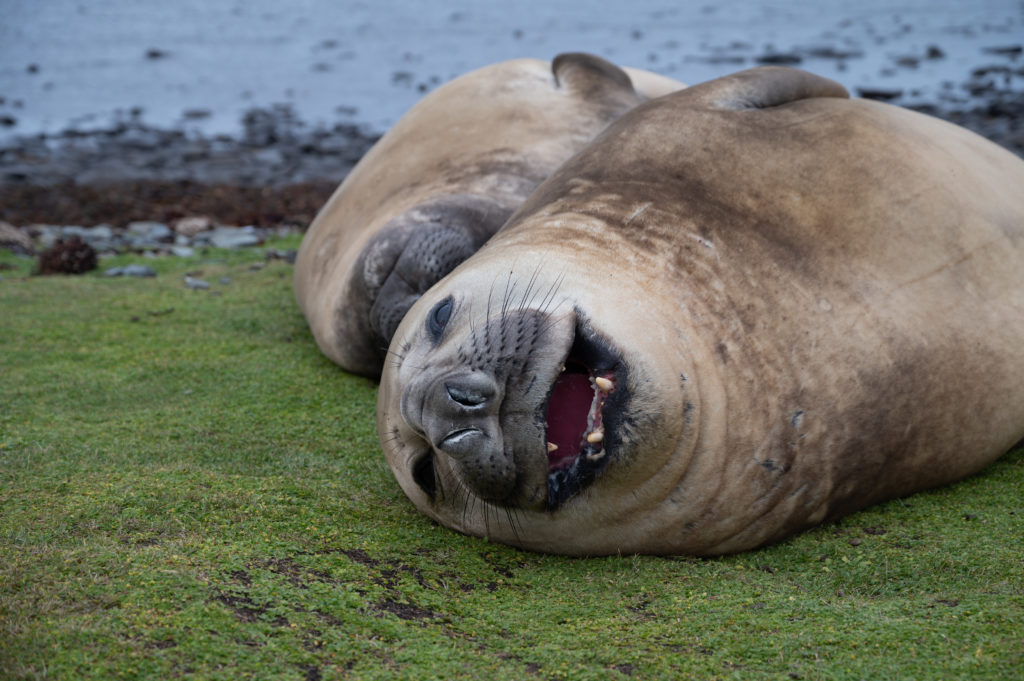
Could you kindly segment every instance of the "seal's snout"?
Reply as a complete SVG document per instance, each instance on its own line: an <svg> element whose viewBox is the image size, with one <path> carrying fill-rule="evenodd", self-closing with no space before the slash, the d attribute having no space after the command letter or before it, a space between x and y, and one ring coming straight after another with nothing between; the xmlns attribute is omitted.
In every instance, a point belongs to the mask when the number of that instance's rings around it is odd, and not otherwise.
<svg viewBox="0 0 1024 681"><path fill-rule="evenodd" d="M486 451L496 443L500 443L500 427L498 420L500 397L499 388L492 377L482 372L472 372L452 376L437 382L430 397L430 419L433 423L432 433L428 432L432 446L457 460L461 460L482 450Z"/></svg>
<svg viewBox="0 0 1024 681"><path fill-rule="evenodd" d="M445 382L445 388L449 399L460 407L469 410L485 411L489 408L496 409L496 397L498 393L498 387L490 376L481 372L474 372L467 375L454 377Z"/></svg>
<svg viewBox="0 0 1024 681"><path fill-rule="evenodd" d="M425 390L421 422L419 428L433 449L450 458L466 483L486 500L502 500L509 496L515 481L514 463L505 455L499 414L503 392L494 377L486 372L461 369L434 380Z"/></svg>
<svg viewBox="0 0 1024 681"><path fill-rule="evenodd" d="M540 300L542 310L530 306L535 290L529 287L518 304L512 298L516 289L512 282L503 304L483 319L466 320L467 308L451 295L438 301L422 321L419 351L406 348L401 365L407 369L400 399L400 412L407 427L416 434L418 453L429 447L430 454L420 456L412 471L414 480L430 497L443 498L455 493L467 493L500 506L543 508L547 498L548 456L544 446L544 409L548 393L573 340L574 313L555 315L545 309L553 304L550 299ZM459 485L445 489L447 481L457 481Z"/></svg>

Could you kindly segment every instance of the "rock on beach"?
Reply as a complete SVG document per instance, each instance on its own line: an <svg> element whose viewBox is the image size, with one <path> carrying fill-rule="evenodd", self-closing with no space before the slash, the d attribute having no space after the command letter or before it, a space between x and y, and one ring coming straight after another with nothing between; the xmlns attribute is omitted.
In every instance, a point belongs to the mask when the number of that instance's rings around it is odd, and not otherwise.
<svg viewBox="0 0 1024 681"><path fill-rule="evenodd" d="M32 254L35 249L35 245L31 237L22 230L6 222L0 222L0 248L5 248L24 255Z"/></svg>

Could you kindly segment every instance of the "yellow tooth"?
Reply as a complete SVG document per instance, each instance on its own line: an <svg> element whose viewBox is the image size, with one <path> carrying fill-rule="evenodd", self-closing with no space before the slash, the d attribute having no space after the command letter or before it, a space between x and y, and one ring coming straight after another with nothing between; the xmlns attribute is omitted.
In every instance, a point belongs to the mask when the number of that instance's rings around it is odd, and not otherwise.
<svg viewBox="0 0 1024 681"><path fill-rule="evenodd" d="M555 443L548 442L547 445L547 449L548 453L552 453L558 449L558 447Z"/></svg>
<svg viewBox="0 0 1024 681"><path fill-rule="evenodd" d="M604 438L603 432L599 431L593 431L587 435L586 440L589 444L594 444L602 442Z"/></svg>
<svg viewBox="0 0 1024 681"><path fill-rule="evenodd" d="M595 461L599 460L604 457L605 453L603 449L596 452L587 454L587 459L591 461Z"/></svg>
<svg viewBox="0 0 1024 681"><path fill-rule="evenodd" d="M602 377L596 377L594 380L596 385L601 392L607 393L611 391L614 387L614 382L606 378Z"/></svg>

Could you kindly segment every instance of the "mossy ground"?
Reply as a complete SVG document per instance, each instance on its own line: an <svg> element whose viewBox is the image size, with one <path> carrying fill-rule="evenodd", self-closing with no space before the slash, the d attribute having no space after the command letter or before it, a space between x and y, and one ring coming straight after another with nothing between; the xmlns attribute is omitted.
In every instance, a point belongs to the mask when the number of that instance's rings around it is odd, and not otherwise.
<svg viewBox="0 0 1024 681"><path fill-rule="evenodd" d="M385 464L375 434L375 383L342 373L319 353L292 298L291 266L276 260L252 270L262 254L252 251L149 261L158 278L28 277L29 264L4 254L0 303L0 678L177 679L592 679L639 678L865 679L1016 678L1024 667L1024 453L1018 449L968 481L868 510L767 549L713 560L622 557L583 560L532 554L456 534L430 522L405 499ZM184 273L199 271L213 286L206 292L184 287Z"/></svg>

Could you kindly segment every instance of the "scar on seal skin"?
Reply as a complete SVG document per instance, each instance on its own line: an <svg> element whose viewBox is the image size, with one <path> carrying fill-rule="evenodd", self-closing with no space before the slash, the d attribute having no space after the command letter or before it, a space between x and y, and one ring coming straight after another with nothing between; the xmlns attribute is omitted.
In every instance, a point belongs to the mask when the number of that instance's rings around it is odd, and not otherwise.
<svg viewBox="0 0 1024 681"><path fill-rule="evenodd" d="M514 60L479 69L442 86L415 105L360 161L314 220L300 247L295 268L295 294L322 352L349 372L378 377L393 333L414 301L491 237L538 184L619 116L646 100L684 87L681 83L646 71L620 68L596 56L564 53L550 63L531 59Z"/></svg>
<svg viewBox="0 0 1024 681"><path fill-rule="evenodd" d="M618 119L535 190L500 232L419 298L395 332L378 399L378 432L389 463L406 495L427 515L455 530L534 550L577 555L633 553L714 555L751 549L878 502L964 478L998 458L1024 434L1024 161L967 130L921 114L871 101L853 100L834 82L797 70L765 66L689 88L640 105Z"/></svg>

